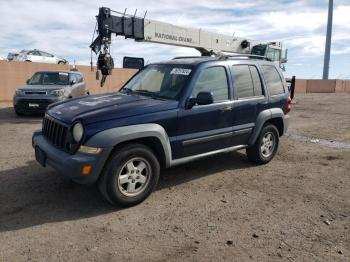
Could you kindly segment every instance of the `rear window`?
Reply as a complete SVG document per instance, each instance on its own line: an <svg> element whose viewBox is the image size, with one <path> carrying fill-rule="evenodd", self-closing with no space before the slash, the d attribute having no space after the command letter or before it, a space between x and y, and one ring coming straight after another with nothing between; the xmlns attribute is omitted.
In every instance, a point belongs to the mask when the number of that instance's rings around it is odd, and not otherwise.
<svg viewBox="0 0 350 262"><path fill-rule="evenodd" d="M269 66L264 65L262 68L264 73L265 79L267 85L267 89L268 89L271 96L275 95L282 94L285 92L281 78L277 70L274 66Z"/></svg>

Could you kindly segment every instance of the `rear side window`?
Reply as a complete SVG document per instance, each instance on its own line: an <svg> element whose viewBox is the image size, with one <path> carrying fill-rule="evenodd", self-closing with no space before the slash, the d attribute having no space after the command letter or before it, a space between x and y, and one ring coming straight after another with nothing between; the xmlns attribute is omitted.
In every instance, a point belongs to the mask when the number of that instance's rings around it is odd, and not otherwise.
<svg viewBox="0 0 350 262"><path fill-rule="evenodd" d="M75 74L77 82L78 83L84 82L83 81L83 79L81 75L79 74Z"/></svg>
<svg viewBox="0 0 350 262"><path fill-rule="evenodd" d="M225 67L219 66L215 67L207 68L200 72L200 74L195 84L191 97L196 97L199 92L211 92L213 95L214 102L222 101L224 100L228 100L229 98L227 78Z"/></svg>
<svg viewBox="0 0 350 262"><path fill-rule="evenodd" d="M29 55L40 56L42 55L37 51L32 51L28 53Z"/></svg>
<svg viewBox="0 0 350 262"><path fill-rule="evenodd" d="M255 66L241 65L235 65L232 67L233 71L234 85L236 89L238 99L257 96L261 96L262 94L262 87L260 77L258 72Z"/></svg>
<svg viewBox="0 0 350 262"><path fill-rule="evenodd" d="M69 81L73 81L74 79L75 83L79 83L79 78L77 74L71 73L70 76L71 80Z"/></svg>
<svg viewBox="0 0 350 262"><path fill-rule="evenodd" d="M277 70L274 66L262 66L262 67L264 74L267 87L271 96L274 95L283 94L285 90L284 89L282 81L280 76Z"/></svg>
<svg viewBox="0 0 350 262"><path fill-rule="evenodd" d="M258 72L257 68L254 66L249 66L250 71L253 82L254 88L254 94L255 96L259 96L263 95L262 88L261 79Z"/></svg>

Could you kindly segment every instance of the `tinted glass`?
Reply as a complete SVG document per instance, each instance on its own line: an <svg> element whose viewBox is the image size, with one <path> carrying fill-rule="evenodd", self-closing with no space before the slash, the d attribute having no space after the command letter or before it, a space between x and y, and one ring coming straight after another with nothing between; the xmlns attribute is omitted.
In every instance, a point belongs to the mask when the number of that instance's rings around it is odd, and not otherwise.
<svg viewBox="0 0 350 262"><path fill-rule="evenodd" d="M254 88L254 94L255 96L259 96L263 94L262 90L262 86L261 81L257 68L254 66L249 66L250 71L253 82Z"/></svg>
<svg viewBox="0 0 350 262"><path fill-rule="evenodd" d="M37 72L39 73L35 73L29 82L29 85L68 85L69 83L69 78L68 73L62 72Z"/></svg>
<svg viewBox="0 0 350 262"><path fill-rule="evenodd" d="M262 66L267 87L269 91L270 95L275 95L284 93L284 88L279 74L277 70L274 66Z"/></svg>
<svg viewBox="0 0 350 262"><path fill-rule="evenodd" d="M149 65L143 69L137 74L123 87L121 91L129 92L143 95L148 96L165 98L174 99L178 99L179 94L186 84L188 80L192 70L192 66L188 65L183 66L181 65L172 65L160 64L158 65Z"/></svg>
<svg viewBox="0 0 350 262"><path fill-rule="evenodd" d="M229 96L228 91L228 86L226 72L225 68L220 66L221 67L213 67L204 69L200 74L195 84L191 97L196 97L199 92L211 92L213 96L214 102L228 100Z"/></svg>
<svg viewBox="0 0 350 262"><path fill-rule="evenodd" d="M29 55L40 56L42 55L37 51L32 51L28 53Z"/></svg>
<svg viewBox="0 0 350 262"><path fill-rule="evenodd" d="M265 56L265 52L266 52L267 45L257 45L253 47L252 50L252 54L255 55L261 56Z"/></svg>
<svg viewBox="0 0 350 262"><path fill-rule="evenodd" d="M273 61L275 60L274 53L274 49L270 48L269 47L266 55L268 59L269 58L272 62Z"/></svg>
<svg viewBox="0 0 350 262"><path fill-rule="evenodd" d="M48 57L52 57L54 56L50 54L42 51L40 51L40 54L43 56Z"/></svg>
<svg viewBox="0 0 350 262"><path fill-rule="evenodd" d="M232 67L233 69L233 76L234 86L236 90L237 94L237 97L240 98L250 97L254 96L254 88L248 65L236 65Z"/></svg>
<svg viewBox="0 0 350 262"><path fill-rule="evenodd" d="M81 76L78 74L71 74L71 81L74 80L75 80L76 84L77 83L83 82L80 80L82 80Z"/></svg>
<svg viewBox="0 0 350 262"><path fill-rule="evenodd" d="M280 59L281 54L281 50L275 49L275 53L274 51L275 55L274 54L275 61L279 61Z"/></svg>

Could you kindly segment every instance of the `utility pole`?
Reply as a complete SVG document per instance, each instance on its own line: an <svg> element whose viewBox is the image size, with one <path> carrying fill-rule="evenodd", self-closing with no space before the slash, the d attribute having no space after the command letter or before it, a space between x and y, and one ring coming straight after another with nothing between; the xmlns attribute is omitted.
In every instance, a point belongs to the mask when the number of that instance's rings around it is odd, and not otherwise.
<svg viewBox="0 0 350 262"><path fill-rule="evenodd" d="M329 75L329 66L330 58L331 44L332 30L333 10L333 0L329 0L328 13L327 29L326 38L325 51L324 58L323 77L324 80L327 80Z"/></svg>

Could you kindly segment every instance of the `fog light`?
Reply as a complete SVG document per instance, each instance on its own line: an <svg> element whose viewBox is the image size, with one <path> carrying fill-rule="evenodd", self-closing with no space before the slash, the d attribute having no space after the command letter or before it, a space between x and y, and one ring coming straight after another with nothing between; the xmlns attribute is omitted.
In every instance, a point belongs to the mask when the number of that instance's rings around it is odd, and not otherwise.
<svg viewBox="0 0 350 262"><path fill-rule="evenodd" d="M85 166L82 168L82 174L85 175L89 175L92 167L92 164L89 164Z"/></svg>
<svg viewBox="0 0 350 262"><path fill-rule="evenodd" d="M87 146L81 145L79 149L79 152L83 153L92 154L97 154L101 152L102 150L102 148L91 147Z"/></svg>

